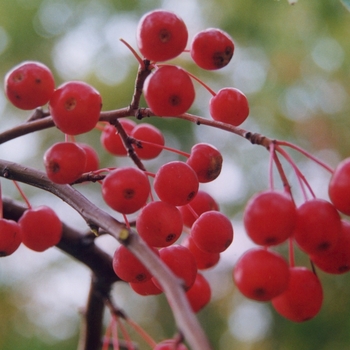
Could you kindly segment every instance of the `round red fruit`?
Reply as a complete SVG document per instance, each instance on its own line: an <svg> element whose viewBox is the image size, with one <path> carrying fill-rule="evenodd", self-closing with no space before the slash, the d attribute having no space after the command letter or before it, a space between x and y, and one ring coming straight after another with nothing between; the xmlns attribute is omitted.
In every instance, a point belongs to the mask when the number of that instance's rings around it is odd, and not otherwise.
<svg viewBox="0 0 350 350"><path fill-rule="evenodd" d="M172 161L161 166L155 175L154 184L154 189L161 200L170 204L177 206L188 204L197 194L199 186L197 175L191 167L185 163L180 161Z"/></svg>
<svg viewBox="0 0 350 350"><path fill-rule="evenodd" d="M148 124L138 124L132 131L131 136L141 143L139 148L138 145L133 145L136 153L140 159L148 160L156 158L162 151L165 142L164 137L162 133L159 129L152 125Z"/></svg>
<svg viewBox="0 0 350 350"><path fill-rule="evenodd" d="M192 226L191 231L191 236L195 244L202 250L209 253L219 253L224 251L229 247L233 240L234 233L232 225L230 220L223 214L218 211L207 211L199 216Z"/></svg>
<svg viewBox="0 0 350 350"><path fill-rule="evenodd" d="M289 238L293 233L296 223L296 207L290 196L282 192L268 190L257 194L249 200L244 211L244 224L248 235L254 243L265 246L280 244Z"/></svg>
<svg viewBox="0 0 350 350"><path fill-rule="evenodd" d="M290 269L290 275L288 287L284 292L272 300L272 304L275 310L281 315L291 321L298 322L303 322L311 319L317 315L321 308L323 300L323 293L322 286L317 276L311 271L304 267L294 267Z"/></svg>
<svg viewBox="0 0 350 350"><path fill-rule="evenodd" d="M115 126L108 124L102 131L100 140L104 148L110 153L117 156L127 156L127 151L125 147L122 139L117 130ZM121 119L119 122L124 129L127 135L130 135L132 130L137 124L133 121L129 119Z"/></svg>
<svg viewBox="0 0 350 350"><path fill-rule="evenodd" d="M204 183L210 182L217 178L221 172L222 166L223 158L220 152L213 146L209 144L204 143L200 143L193 146L191 150L190 156L187 160L186 163L192 167L196 173L198 177L199 182Z"/></svg>
<svg viewBox="0 0 350 350"><path fill-rule="evenodd" d="M139 234L150 246L157 247L163 247L168 246L175 242L181 236L183 225L182 217L177 207L162 201L153 201L144 206L138 216L136 222L136 229Z"/></svg>
<svg viewBox="0 0 350 350"><path fill-rule="evenodd" d="M229 124L234 126L238 126L244 122L247 118L249 114L249 106L248 101L245 95L239 90L235 88L223 88L214 96L210 99L209 106L210 113L213 119L217 121Z"/></svg>
<svg viewBox="0 0 350 350"><path fill-rule="evenodd" d="M23 244L34 251L41 252L59 243L62 236L62 223L57 215L50 207L44 206L39 206L39 207L26 210L19 220L18 222L21 228Z"/></svg>
<svg viewBox="0 0 350 350"><path fill-rule="evenodd" d="M180 115L188 111L192 104L195 98L195 91L193 83L188 74L180 67L168 65L159 68L149 75L144 84L144 94L147 104L154 114L161 116L175 116Z"/></svg>
<svg viewBox="0 0 350 350"><path fill-rule="evenodd" d="M44 163L47 175L52 182L59 184L68 184L72 183L78 179L83 173L85 169L86 163L86 154L84 150L77 144L73 142L59 142L50 147L44 154Z"/></svg>
<svg viewBox="0 0 350 350"><path fill-rule="evenodd" d="M226 66L230 61L233 55L234 51L234 44L232 38L228 34L223 31L219 29L213 28L209 28L198 33L194 36L192 41L190 54L192 58L197 65L202 68L208 70L214 70L222 68Z"/></svg>
<svg viewBox="0 0 350 350"><path fill-rule="evenodd" d="M102 105L102 100L99 92L87 83L78 81L70 81L58 87L53 94L49 102L49 109L55 125L64 133L70 135L76 135L88 132L93 129L98 121Z"/></svg>
<svg viewBox="0 0 350 350"><path fill-rule="evenodd" d="M136 39L139 50L145 58L151 61L165 61L174 58L182 53L186 47L188 38L188 33L187 28L182 19L173 12L162 10L155 10L145 14L140 20L137 29Z"/></svg>
<svg viewBox="0 0 350 350"><path fill-rule="evenodd" d="M54 92L55 86L54 78L50 69L42 63L33 61L26 61L11 69L5 76L5 93L12 104L18 108L25 110L35 109L44 105L48 102Z"/></svg>
<svg viewBox="0 0 350 350"><path fill-rule="evenodd" d="M142 282L133 282L129 283L131 288L138 294L141 295L145 296L150 295L158 295L163 293L154 283L152 279L147 280Z"/></svg>
<svg viewBox="0 0 350 350"><path fill-rule="evenodd" d="M186 293L186 295L190 304L192 308L193 312L197 313L198 312L202 309L210 302L211 296L211 290L210 285L206 278L200 273L197 273L196 279L193 285Z"/></svg>
<svg viewBox="0 0 350 350"><path fill-rule="evenodd" d="M88 144L82 143L78 143L79 147L80 147L85 151L86 157L86 161L83 173L95 171L99 169L99 158L98 154L94 148Z"/></svg>
<svg viewBox="0 0 350 350"><path fill-rule="evenodd" d="M102 195L107 204L113 209L124 214L130 214L135 212L140 209L145 205L150 193L150 185L146 174L142 171L136 168L130 167L122 167L124 168L119 168L112 171L104 178L102 185Z"/></svg>
<svg viewBox="0 0 350 350"><path fill-rule="evenodd" d="M350 158L347 158L338 164L338 165L334 171L330 181L328 190L329 192L329 196L331 201L337 209L344 214L350 215Z"/></svg>
<svg viewBox="0 0 350 350"><path fill-rule="evenodd" d="M289 280L289 268L287 263L283 257L277 253L260 248L253 248L244 253L240 258L236 264L233 271L233 278L236 285L241 293L248 298L258 301L268 301L282 293L287 289Z"/></svg>
<svg viewBox="0 0 350 350"><path fill-rule="evenodd" d="M2 257L10 255L16 251L20 245L22 240L21 235L21 228L18 223L12 220L9 220L2 218L0 220L0 257Z"/></svg>

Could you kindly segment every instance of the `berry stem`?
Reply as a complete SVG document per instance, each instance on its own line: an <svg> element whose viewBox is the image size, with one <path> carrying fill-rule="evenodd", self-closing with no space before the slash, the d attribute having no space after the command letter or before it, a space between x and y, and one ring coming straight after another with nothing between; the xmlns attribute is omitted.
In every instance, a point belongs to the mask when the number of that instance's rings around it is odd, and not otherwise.
<svg viewBox="0 0 350 350"><path fill-rule="evenodd" d="M32 207L27 197L20 186L19 186L18 182L13 180L13 182L15 186L19 192L21 196L25 202L28 208L29 209L33 208Z"/></svg>
<svg viewBox="0 0 350 350"><path fill-rule="evenodd" d="M275 150L274 143L271 143L269 151L270 152L269 163L269 184L270 190L274 190L274 186L273 171L273 163L274 159L276 156Z"/></svg>
<svg viewBox="0 0 350 350"><path fill-rule="evenodd" d="M216 92L213 90L206 84L200 79L191 73L187 71L185 72L193 79L202 85L212 96L216 96Z"/></svg>
<svg viewBox="0 0 350 350"><path fill-rule="evenodd" d="M126 46L127 46L129 50L133 53L134 57L136 58L140 65L141 69L145 69L145 65L139 54L133 49L131 45L124 40L125 39L120 38L119 40Z"/></svg>

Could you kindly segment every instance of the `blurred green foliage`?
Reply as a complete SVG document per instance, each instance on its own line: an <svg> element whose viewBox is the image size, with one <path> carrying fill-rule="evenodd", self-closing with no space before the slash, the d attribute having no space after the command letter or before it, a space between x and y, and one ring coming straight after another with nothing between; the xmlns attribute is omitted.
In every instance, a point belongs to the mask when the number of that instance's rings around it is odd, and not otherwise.
<svg viewBox="0 0 350 350"><path fill-rule="evenodd" d="M163 0L94 0L0 0L0 73L2 78L10 68L24 60L37 60L43 62L53 70L58 85L67 79L80 79L89 82L99 90L103 98L105 110L124 107L130 103L138 63L119 41L120 37L133 41L138 19L147 11L161 7L173 10L183 17L194 32L210 27L221 27L234 38L236 49L232 62L220 72L203 72L193 64L185 54L174 61L195 73L215 89L228 85L237 87L247 94L251 108L251 116L243 126L249 130L262 133L272 138L288 140L323 158L333 166L341 159L350 155L349 119L350 67L350 14L339 0L314 1L300 0L291 7L286 0ZM268 305L254 304L259 313L256 318L246 313L250 306L233 286L230 273L235 257L220 269L207 274L216 284L214 302L198 315L215 349L284 350L344 350L350 348L350 280L348 276L329 276L319 273L325 288L325 304L319 316L305 324L293 324L279 317ZM44 325L35 323L35 316L24 306L32 302L30 290L53 273L48 263L38 279L33 277L36 271L9 279L6 271L15 265L10 257L0 261L0 350L76 349L79 319L66 316L75 331L66 336L51 335ZM223 202L222 207L236 223L240 220L244 203L251 194L266 187L267 152L231 135L221 137L219 133L178 120L152 119L148 121L164 129L169 144L188 151L196 140L208 139L219 147L242 175L239 181L233 176L221 185L225 191L237 181L239 195ZM125 309L157 339L174 335L174 325L164 298L151 299L143 311L146 315L138 315L139 309ZM27 160L29 164L40 164L37 155L59 137L54 129L40 134L37 149ZM0 98L1 129L10 124L9 117L19 123L27 114L17 111ZM200 92L191 112L207 117L209 94L199 87ZM80 138L91 143L101 150L97 131ZM266 330L249 335L249 331L237 333L240 326L254 329L254 324L260 327L266 326ZM121 294L127 308L129 304L124 287L117 287L116 301ZM123 162L104 154L101 159L103 164ZM307 169L307 174L317 182L320 176L313 167ZM299 264L309 264L304 255L296 258ZM305 165L305 159L296 154L295 159ZM245 318L240 319L234 310L241 310ZM322 182L319 191L323 194L327 184ZM76 287L71 287L71 294L77 293ZM8 157L0 148L1 157ZM138 306L144 301L136 298ZM42 312L51 310L49 304ZM226 281L223 286L218 276ZM348 1L342 2L349 7Z"/></svg>

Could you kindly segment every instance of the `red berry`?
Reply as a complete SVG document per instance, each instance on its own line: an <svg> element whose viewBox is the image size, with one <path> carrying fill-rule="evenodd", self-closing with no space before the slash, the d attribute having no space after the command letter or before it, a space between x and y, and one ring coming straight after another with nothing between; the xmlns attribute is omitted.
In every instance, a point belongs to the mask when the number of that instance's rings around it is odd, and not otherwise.
<svg viewBox="0 0 350 350"><path fill-rule="evenodd" d="M18 222L21 228L23 244L29 248L35 251L41 252L59 243L62 235L62 223L57 215L50 207L44 206L39 206L39 207L26 210L19 220Z"/></svg>
<svg viewBox="0 0 350 350"><path fill-rule="evenodd" d="M201 270L207 269L214 266L219 262L220 258L220 253L212 253L206 252L198 248L196 244L194 243L193 239L189 234L184 241L183 240L182 245L189 249L193 255L196 261L197 267L200 271Z"/></svg>
<svg viewBox="0 0 350 350"><path fill-rule="evenodd" d="M92 87L84 82L76 81L71 81L64 84L57 88L50 99L49 106L50 112L54 122L59 129L65 134L74 135L85 133L93 129L98 121L102 104L101 95Z"/></svg>
<svg viewBox="0 0 350 350"><path fill-rule="evenodd" d="M323 300L323 293L322 286L317 276L311 271L304 267L294 267L290 269L290 277L288 287L284 292L272 300L272 305L277 312L289 320L296 322L303 322L311 319L318 314L321 308Z"/></svg>
<svg viewBox="0 0 350 350"><path fill-rule="evenodd" d="M267 246L280 244L292 235L296 224L296 207L290 196L282 192L268 190L257 194L250 199L244 211L244 224L248 235L254 243Z"/></svg>
<svg viewBox="0 0 350 350"><path fill-rule="evenodd" d="M127 151L121 138L115 126L108 124L103 130L101 134L101 142L104 148L110 153L114 155L121 156L127 156ZM122 126L127 134L130 135L132 130L137 124L133 121L129 119L122 119L119 121Z"/></svg>
<svg viewBox="0 0 350 350"><path fill-rule="evenodd" d="M84 150L77 144L73 142L59 142L50 147L44 154L44 163L47 175L50 180L58 184L68 184L72 183L78 179L83 173L86 165L86 154Z"/></svg>
<svg viewBox="0 0 350 350"><path fill-rule="evenodd" d="M175 116L180 115L188 111L192 104L195 98L195 91L193 83L188 74L180 67L167 65L159 68L149 75L144 84L144 94L147 104L154 114L161 116Z"/></svg>
<svg viewBox="0 0 350 350"><path fill-rule="evenodd" d="M160 258L171 270L174 274L182 280L184 284L184 287L187 291L194 284L197 273L197 268L196 263L194 257L190 251L186 247L179 245L175 244L167 247L161 248L159 251ZM157 287L162 289L160 285L157 280L153 278L153 280Z"/></svg>
<svg viewBox="0 0 350 350"><path fill-rule="evenodd" d="M161 166L155 175L154 184L154 188L160 200L176 206L184 205L190 202L198 192L199 184L197 176L193 169L185 163L180 161L172 161Z"/></svg>
<svg viewBox="0 0 350 350"><path fill-rule="evenodd" d="M233 278L237 287L242 294L251 299L259 301L268 301L282 293L288 287L289 275L289 268L287 263L282 256L274 252L259 248L253 248L244 253L240 258L236 264L233 271Z"/></svg>
<svg viewBox="0 0 350 350"><path fill-rule="evenodd" d="M164 146L165 141L162 133L159 129L152 125L148 124L138 124L132 131L131 136L137 140L141 142L141 147L134 145L135 151L139 158L146 160L156 158L160 154L163 149L162 146ZM147 143L146 142L154 143L157 147Z"/></svg>
<svg viewBox="0 0 350 350"><path fill-rule="evenodd" d="M192 308L193 312L197 313L198 312L202 309L210 302L211 296L211 289L209 283L203 275L199 273L197 273L196 279L193 285L186 293L186 295Z"/></svg>
<svg viewBox="0 0 350 350"><path fill-rule="evenodd" d="M150 295L158 295L162 293L162 289L161 291L154 283L152 279L148 279L150 280L139 282L133 282L129 283L131 288L138 294L141 295L145 296Z"/></svg>
<svg viewBox="0 0 350 350"><path fill-rule="evenodd" d="M83 173L95 171L99 169L99 158L98 154L94 148L88 144L82 143L78 143L79 147L80 147L85 151L86 157L86 161Z"/></svg>
<svg viewBox="0 0 350 350"><path fill-rule="evenodd" d="M135 283L144 282L151 279L152 275L139 259L134 256L125 246L121 245L116 250L113 256L113 267L114 271L118 277L127 282L131 283ZM154 253L158 255L158 251L155 249L153 249Z"/></svg>
<svg viewBox="0 0 350 350"><path fill-rule="evenodd" d="M140 20L137 29L136 39L139 50L146 59L153 61L165 61L173 58L181 54L187 46L188 34L186 26L182 19L175 14L171 12L163 10L155 10L145 14Z"/></svg>
<svg viewBox="0 0 350 350"><path fill-rule="evenodd" d="M160 343L159 343L152 349L155 350L188 350L188 349L184 344L180 343L179 344L176 340L170 339L166 340L165 340Z"/></svg>
<svg viewBox="0 0 350 350"><path fill-rule="evenodd" d="M124 214L131 214L142 208L146 204L150 191L150 186L149 181L145 173L137 168L129 167L122 167L124 168L119 168L112 171L104 178L102 185L102 195L107 204L113 209Z"/></svg>
<svg viewBox="0 0 350 350"><path fill-rule="evenodd" d="M190 54L192 58L197 65L202 68L208 70L214 70L222 68L226 66L230 61L233 55L234 51L234 45L233 41L229 35L223 31L219 29L213 28L209 28L198 33L194 36L192 41Z"/></svg>
<svg viewBox="0 0 350 350"><path fill-rule="evenodd" d="M336 245L330 252L326 254L314 255L311 256L311 259L317 267L326 272L332 274L341 274L350 271L350 223L342 220L342 229L338 240Z"/></svg>
<svg viewBox="0 0 350 350"><path fill-rule="evenodd" d="M0 257L4 257L10 255L16 251L20 245L22 240L21 235L21 228L18 223L12 220L7 220L3 218L0 218Z"/></svg>
<svg viewBox="0 0 350 350"><path fill-rule="evenodd" d="M182 232L183 225L181 213L179 211L176 206L160 201L154 201L149 203L144 207L143 207L136 220L136 228L139 234L150 246L157 247L163 247L168 246L175 242L180 236Z"/></svg>
<svg viewBox="0 0 350 350"><path fill-rule="evenodd" d="M189 204L179 207L181 213L183 218L184 225L191 228L193 224L198 217L203 213L207 211L214 210L219 211L219 206L215 200L205 191L199 190L193 200Z"/></svg>
<svg viewBox="0 0 350 350"><path fill-rule="evenodd" d="M336 245L340 235L342 227L340 216L334 206L328 201L321 199L313 199L305 202L297 209L297 216L296 227L294 233L294 238L301 249L308 254L322 254L330 252Z"/></svg>
<svg viewBox="0 0 350 350"><path fill-rule="evenodd" d="M51 97L55 88L55 84L53 76L49 68L40 62L30 61L26 61L16 66L7 73L5 77L5 93L12 104L18 108L25 110L30 110L45 105Z"/></svg>
<svg viewBox="0 0 350 350"><path fill-rule="evenodd" d="M217 178L221 171L223 159L221 154L216 148L211 145L204 143L199 143L192 147L190 156L187 160L186 163L192 167L196 173L198 177L199 182L204 183L210 182Z"/></svg>
<svg viewBox="0 0 350 350"><path fill-rule="evenodd" d="M218 253L222 252L228 248L232 242L234 234L232 225L230 220L223 214L218 211L207 211L199 216L192 226L191 231L191 236L195 244L202 250L206 252L213 253Z"/></svg>
<svg viewBox="0 0 350 350"><path fill-rule="evenodd" d="M235 88L223 88L214 96L210 100L209 105L210 113L213 119L217 121L226 123L234 126L238 126L244 122L247 118L249 114L249 106L248 101L245 95L239 90Z"/></svg>
<svg viewBox="0 0 350 350"><path fill-rule="evenodd" d="M347 158L338 164L331 178L328 189L329 193L330 200L339 211L347 215L350 215L350 158Z"/></svg>

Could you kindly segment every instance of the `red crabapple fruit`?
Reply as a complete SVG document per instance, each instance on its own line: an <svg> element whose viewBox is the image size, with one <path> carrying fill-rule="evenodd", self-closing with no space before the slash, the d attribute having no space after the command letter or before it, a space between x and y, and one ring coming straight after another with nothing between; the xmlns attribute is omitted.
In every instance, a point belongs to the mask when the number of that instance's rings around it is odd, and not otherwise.
<svg viewBox="0 0 350 350"><path fill-rule="evenodd" d="M42 63L34 61L26 61L11 69L5 76L5 93L12 104L18 108L25 110L35 109L44 105L48 102L54 92L55 86L54 78L50 69Z"/></svg>
<svg viewBox="0 0 350 350"><path fill-rule="evenodd" d="M136 228L138 233L150 246L157 247L163 247L168 246L175 242L181 235L183 227L183 223L181 214L177 207L162 201L152 201L142 208L136 220Z"/></svg>
<svg viewBox="0 0 350 350"><path fill-rule="evenodd" d="M86 152L76 142L58 142L51 146L44 154L44 164L48 178L53 182L59 184L70 184L77 180L84 172L86 165Z"/></svg>
<svg viewBox="0 0 350 350"><path fill-rule="evenodd" d="M248 298L258 301L268 301L279 295L287 289L289 280L289 268L287 263L282 256L275 252L259 248L254 248L245 252L236 263L233 272L233 278L237 287L242 294Z"/></svg>
<svg viewBox="0 0 350 350"><path fill-rule="evenodd" d="M197 273L196 279L193 285L186 293L186 295L190 304L192 308L193 312L197 313L198 312L202 309L210 302L211 296L211 290L210 285L206 278L200 273Z"/></svg>
<svg viewBox="0 0 350 350"><path fill-rule="evenodd" d="M21 228L22 236L22 243L30 249L38 252L42 252L59 243L62 235L62 224L58 216L50 207L44 206L41 206L29 209L24 212L18 222Z"/></svg>
<svg viewBox="0 0 350 350"><path fill-rule="evenodd" d="M150 193L150 185L146 174L142 171L133 167L121 167L123 168L118 168L110 172L103 181L102 186L102 194L105 201L112 209L124 214L130 214L135 212L140 209L145 205Z"/></svg>
<svg viewBox="0 0 350 350"><path fill-rule="evenodd" d="M272 299L272 305L277 312L284 317L294 322L303 322L311 319L317 315L321 308L323 300L323 291L322 286L317 276L311 271L304 267L294 267L290 269L290 275L288 287L285 291L278 296Z"/></svg>
<svg viewBox="0 0 350 350"><path fill-rule="evenodd" d="M330 181L328 190L330 199L334 206L341 212L346 215L350 215L350 157L340 162L334 171Z"/></svg>
<svg viewBox="0 0 350 350"><path fill-rule="evenodd" d="M80 147L85 151L86 157L86 161L83 173L95 171L99 169L99 156L95 149L91 146L89 144L83 143L78 143L79 147Z"/></svg>
<svg viewBox="0 0 350 350"><path fill-rule="evenodd" d="M130 286L137 294L145 296L148 295L158 295L163 293L154 283L152 279L150 279L145 281L139 282L130 282L129 284Z"/></svg>
<svg viewBox="0 0 350 350"><path fill-rule="evenodd" d="M195 91L193 83L187 72L180 67L170 65L166 65L157 69L148 76L144 85L144 94L147 104L154 114L161 116L175 116L180 115L188 111L192 104L195 98Z"/></svg>
<svg viewBox="0 0 350 350"><path fill-rule="evenodd" d="M100 93L87 83L78 81L71 81L63 84L56 89L49 102L49 109L55 125L64 133L70 135L76 135L88 132L94 128L98 121L102 104Z"/></svg>
<svg viewBox="0 0 350 350"><path fill-rule="evenodd" d="M192 167L196 173L198 177L199 182L204 183L210 182L217 178L221 172L222 166L223 158L220 152L213 146L209 144L203 143L198 143L192 147L191 151L190 156L187 160L186 163Z"/></svg>
<svg viewBox="0 0 350 350"><path fill-rule="evenodd" d="M0 217L0 257L2 257L10 255L16 251L20 245L22 240L21 235L21 228L18 223L12 220L8 220Z"/></svg>
<svg viewBox="0 0 350 350"><path fill-rule="evenodd" d="M208 70L214 70L222 68L226 66L230 61L233 55L234 51L234 44L232 38L228 34L223 31L219 29L213 28L209 28L198 33L194 36L192 41L190 54L192 58L197 65L202 68Z"/></svg>
<svg viewBox="0 0 350 350"><path fill-rule="evenodd" d="M191 230L191 236L195 244L202 250L209 253L220 253L224 251L229 247L233 240L234 233L232 225L230 220L225 215L218 211L208 211L201 214L197 220L193 224Z"/></svg>
<svg viewBox="0 0 350 350"><path fill-rule="evenodd" d="M186 47L188 38L188 33L187 28L182 19L172 12L163 10L155 10L145 14L140 20L137 29L136 39L138 48L145 58L151 61L165 61L174 58L182 53Z"/></svg>
<svg viewBox="0 0 350 350"><path fill-rule="evenodd" d="M213 119L217 121L229 124L234 126L238 126L244 122L247 118L249 114L249 106L248 101L245 95L239 90L235 88L222 88L217 94L210 99L209 106L210 113Z"/></svg>
<svg viewBox="0 0 350 350"><path fill-rule="evenodd" d="M178 161L173 161L164 164L160 167L155 175L154 182L154 189L160 199L160 200L176 206L179 206L187 204L194 198L198 191L199 185L198 179L196 174L192 168L184 162Z"/></svg>
<svg viewBox="0 0 350 350"><path fill-rule="evenodd" d="M245 208L243 217L244 225L248 235L254 243L265 246L280 244L289 238L293 233L296 223L296 207L290 196L282 192L267 190L254 195L248 202Z"/></svg>

